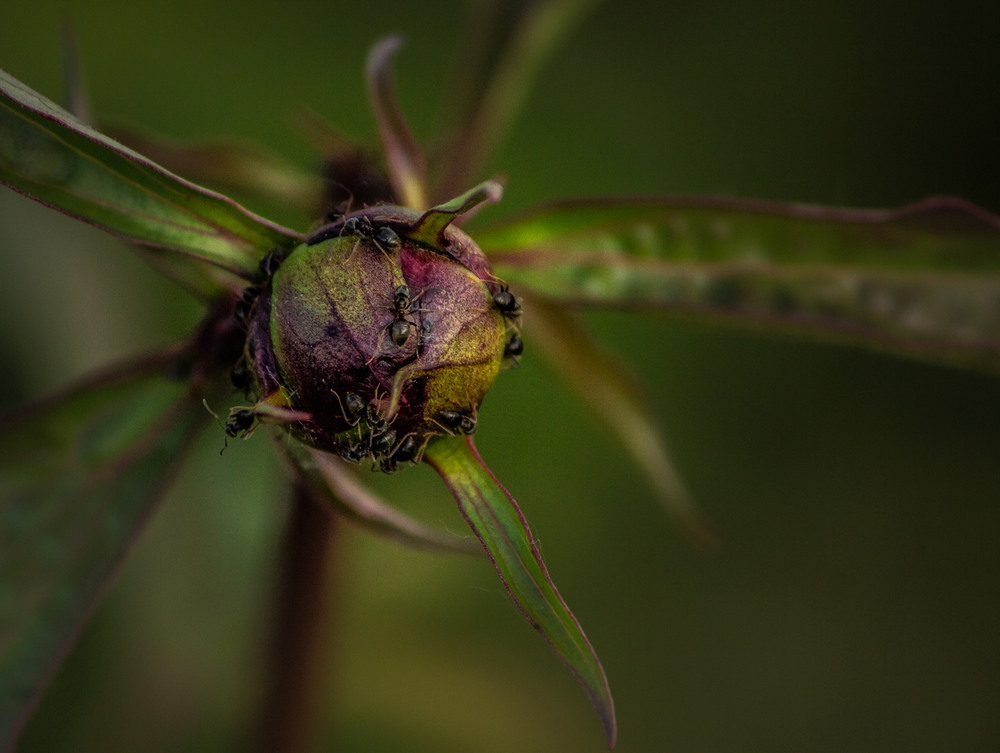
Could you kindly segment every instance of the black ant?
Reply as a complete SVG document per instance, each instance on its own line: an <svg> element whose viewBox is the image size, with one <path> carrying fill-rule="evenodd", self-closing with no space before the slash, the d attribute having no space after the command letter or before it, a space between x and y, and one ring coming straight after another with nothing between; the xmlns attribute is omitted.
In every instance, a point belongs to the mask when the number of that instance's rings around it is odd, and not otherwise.
<svg viewBox="0 0 1000 753"><path fill-rule="evenodd" d="M367 424L373 434L381 434L385 432L393 419L387 419L379 410L375 405L369 404L367 407L366 416Z"/></svg>
<svg viewBox="0 0 1000 753"><path fill-rule="evenodd" d="M349 427L357 426L360 421L365 410L365 402L356 394L352 392L346 392L342 402L339 395L335 390L333 393L337 399L341 408L342 416Z"/></svg>
<svg viewBox="0 0 1000 753"><path fill-rule="evenodd" d="M242 435L242 438L247 438L253 433L252 428L257 415L252 408L234 408L231 411L224 426L224 431L228 437L235 438Z"/></svg>
<svg viewBox="0 0 1000 753"><path fill-rule="evenodd" d="M238 323L244 327L258 297L263 290L257 286L249 286L242 291L241 298L235 303L233 314Z"/></svg>
<svg viewBox="0 0 1000 753"><path fill-rule="evenodd" d="M223 430L226 436L223 447L220 451L220 456L228 446L228 438L237 438L248 439L256 430L255 422L258 415L254 409L245 407L232 408L224 424L216 413L209 406L206 399L202 403Z"/></svg>
<svg viewBox="0 0 1000 753"><path fill-rule="evenodd" d="M353 464L358 464L368 456L370 451L368 444L360 440L357 444L347 446L341 452L342 459Z"/></svg>
<svg viewBox="0 0 1000 753"><path fill-rule="evenodd" d="M408 286L400 285L394 290L392 306L392 311L395 318L389 327L390 337L397 347L402 348L409 339L414 322L407 318L411 313L412 301Z"/></svg>
<svg viewBox="0 0 1000 753"><path fill-rule="evenodd" d="M372 438L370 445L372 454L378 456L387 456L395 443L396 433L394 430L390 430L378 436Z"/></svg>
<svg viewBox="0 0 1000 753"><path fill-rule="evenodd" d="M381 459L380 468L384 473L392 473L396 471L401 463L412 463L416 461L421 448L418 448L416 439L413 434L409 434Z"/></svg>
<svg viewBox="0 0 1000 753"><path fill-rule="evenodd" d="M506 284L502 284L498 292L494 294L493 299L494 304L499 311L507 318L515 318L521 315L521 305L520 301L514 294L510 292Z"/></svg>
<svg viewBox="0 0 1000 753"><path fill-rule="evenodd" d="M355 216L346 219L341 229L341 235L358 236L358 240L342 263L346 263L354 254L363 239L373 243L392 261L391 252L400 249L401 241L397 233L391 228L385 225L376 227L370 217L366 216L359 217Z"/></svg>
<svg viewBox="0 0 1000 753"><path fill-rule="evenodd" d="M272 278L286 257L288 253L285 249L278 247L268 252L260 261L258 266L261 276L265 282Z"/></svg>
<svg viewBox="0 0 1000 753"><path fill-rule="evenodd" d="M523 353L524 346L523 342L517 334L512 334L505 346L504 357L511 357L515 358L519 356Z"/></svg>
<svg viewBox="0 0 1000 753"><path fill-rule="evenodd" d="M439 423L451 434L458 430L465 434L473 434L476 428L477 422L475 417L463 414L454 410L446 410L438 414Z"/></svg>

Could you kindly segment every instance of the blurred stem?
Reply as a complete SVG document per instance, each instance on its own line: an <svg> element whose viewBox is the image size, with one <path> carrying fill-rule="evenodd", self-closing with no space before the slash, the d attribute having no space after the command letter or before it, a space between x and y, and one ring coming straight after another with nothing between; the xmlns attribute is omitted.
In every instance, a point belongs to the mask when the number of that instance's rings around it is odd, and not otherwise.
<svg viewBox="0 0 1000 753"><path fill-rule="evenodd" d="M332 612L328 603L332 584L330 565L337 540L336 522L328 507L323 505L302 482L296 482L291 510L281 550L272 624L267 651L266 683L260 717L258 748L262 753L299 753L315 746L324 688L325 649L330 645L329 616Z"/></svg>

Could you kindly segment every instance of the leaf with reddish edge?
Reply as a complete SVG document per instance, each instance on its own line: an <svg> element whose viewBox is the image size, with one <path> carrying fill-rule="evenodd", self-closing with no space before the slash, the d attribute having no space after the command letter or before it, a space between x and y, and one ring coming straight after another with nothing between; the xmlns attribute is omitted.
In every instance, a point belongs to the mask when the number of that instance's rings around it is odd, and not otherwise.
<svg viewBox="0 0 1000 753"><path fill-rule="evenodd" d="M464 538L428 527L392 507L380 499L359 481L353 471L341 460L321 451L309 449L293 441L287 449L299 472L304 475L321 498L327 501L335 512L377 534L386 536L408 546L439 551L458 552L468 554L481 552L478 544L469 538Z"/></svg>
<svg viewBox="0 0 1000 753"><path fill-rule="evenodd" d="M479 206L499 202L503 195L503 186L499 181L487 180L468 190L462 194L423 213L409 232L409 236L423 243L437 247L446 246L444 234L446 228L460 218Z"/></svg>
<svg viewBox="0 0 1000 753"><path fill-rule="evenodd" d="M509 594L531 625L547 639L553 649L582 685L602 721L610 748L614 746L617 731L613 701L605 674L598 658L578 622L558 592L547 571L525 519L513 498L484 464L469 435L441 437L428 446L424 457L443 479L456 499L461 512L485 548Z"/></svg>
<svg viewBox="0 0 1000 753"><path fill-rule="evenodd" d="M169 379L161 373L175 361L176 349L133 363L0 420L0 750L12 749L27 718L99 600L146 519L151 514L197 430L206 424L207 415L193 397L187 383Z"/></svg>
<svg viewBox="0 0 1000 753"><path fill-rule="evenodd" d="M446 162L444 178L436 185L432 200L437 201L453 195L478 177L487 160L506 135L523 108L537 73L562 40L568 37L599 0L545 0L531 3L479 3L475 31L469 35L458 65L461 81L445 89L448 93L445 116L452 116L454 133L441 154Z"/></svg>
<svg viewBox="0 0 1000 753"><path fill-rule="evenodd" d="M426 179L425 162L420 148L403 114L396 97L391 65L393 57L404 42L401 36L393 36L380 40L370 51L367 62L367 76L370 102L377 121L387 161L390 181L399 201L404 205L419 210L425 209L429 206Z"/></svg>
<svg viewBox="0 0 1000 753"><path fill-rule="evenodd" d="M660 307L683 313L709 315L851 343L955 366L1000 371L1000 246L1000 218L958 198L933 198L894 210L853 210L713 197L666 197L611 200L582 200L554 204L475 234L499 276L545 297L575 306Z"/></svg>
<svg viewBox="0 0 1000 753"><path fill-rule="evenodd" d="M526 308L532 313L525 325L526 333L538 347L531 349L551 365L552 369L603 422L616 437L642 471L666 510L675 518L692 540L703 546L711 547L718 543L716 536L697 508L673 463L666 440L649 410L649 402L641 386L625 368L623 360L604 351L571 314L541 299L526 297Z"/></svg>
<svg viewBox="0 0 1000 753"><path fill-rule="evenodd" d="M317 202L324 189L323 180L320 175L304 171L286 159L262 147L236 139L207 140L194 143L177 142L165 136L144 130L101 124L101 129L105 134L171 171L202 184L241 196L252 196L310 215L316 214Z"/></svg>
<svg viewBox="0 0 1000 753"><path fill-rule="evenodd" d="M270 248L295 244L300 235L252 214L228 198L188 182L98 132L5 72L0 70L0 182L23 194L134 243L173 250L247 278L254 276L258 259Z"/></svg>

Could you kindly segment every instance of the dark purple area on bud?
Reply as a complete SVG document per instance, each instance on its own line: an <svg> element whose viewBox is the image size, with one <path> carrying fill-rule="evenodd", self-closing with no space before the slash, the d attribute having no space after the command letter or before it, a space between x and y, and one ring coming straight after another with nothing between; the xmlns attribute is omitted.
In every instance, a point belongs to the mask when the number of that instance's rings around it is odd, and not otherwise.
<svg viewBox="0 0 1000 753"><path fill-rule="evenodd" d="M508 344L508 324L493 300L500 288L483 254L465 233L449 225L433 246L413 230L421 214L401 207L379 207L360 211L320 229L283 259L249 313L246 357L260 401L309 413L311 420L287 424L288 431L305 443L355 463L369 456L386 472L419 459L428 442L438 435L475 431L481 401L495 380Z"/></svg>

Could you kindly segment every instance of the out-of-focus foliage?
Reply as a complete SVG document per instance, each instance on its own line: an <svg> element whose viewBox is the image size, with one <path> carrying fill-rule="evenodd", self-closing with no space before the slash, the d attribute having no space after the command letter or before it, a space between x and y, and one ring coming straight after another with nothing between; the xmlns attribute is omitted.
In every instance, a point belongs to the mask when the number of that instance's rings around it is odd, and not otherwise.
<svg viewBox="0 0 1000 753"><path fill-rule="evenodd" d="M723 537L723 549L706 556L672 533L618 448L538 366L529 341L520 371L506 375L484 404L479 447L524 506L553 575L601 652L621 714L620 751L794 747L813 750L992 750L996 743L998 591L996 433L1000 412L995 379L664 317L594 316L587 323L634 363L651 386L650 411L665 424L693 492ZM614 3L597 11L544 73L517 129L492 165L507 174L507 198L491 217L558 196L649 192L714 193L859 206L896 206L932 193L956 194L998 211L995 98L1000 72L992 41L997 19L984 3L928 10L893 3L821 9L764 5ZM255 660L271 551L281 516L273 501L279 472L264 441L235 444L220 459L221 435L192 447L196 462L169 498L29 730L23 749L224 749L253 706ZM490 572L346 531L341 569L340 625L331 648L330 745L342 750L601 750L589 712L559 666L513 625L519 620ZM96 111L186 138L233 132L305 162L308 150L284 124L301 103L375 143L360 71L369 44L389 29L410 37L398 89L419 135L429 133L436 115L418 104L437 92L466 9L457 3L271 7L97 2L75 23ZM0 199L0 375L4 405L38 394L97 364L179 337L194 322L194 309L115 242L5 193ZM42 3L7 12L0 34L4 68L51 96L59 91L58 5ZM377 480L403 509L461 531L463 524L433 473L413 471L405 481ZM254 206L292 227L302 219Z"/></svg>

